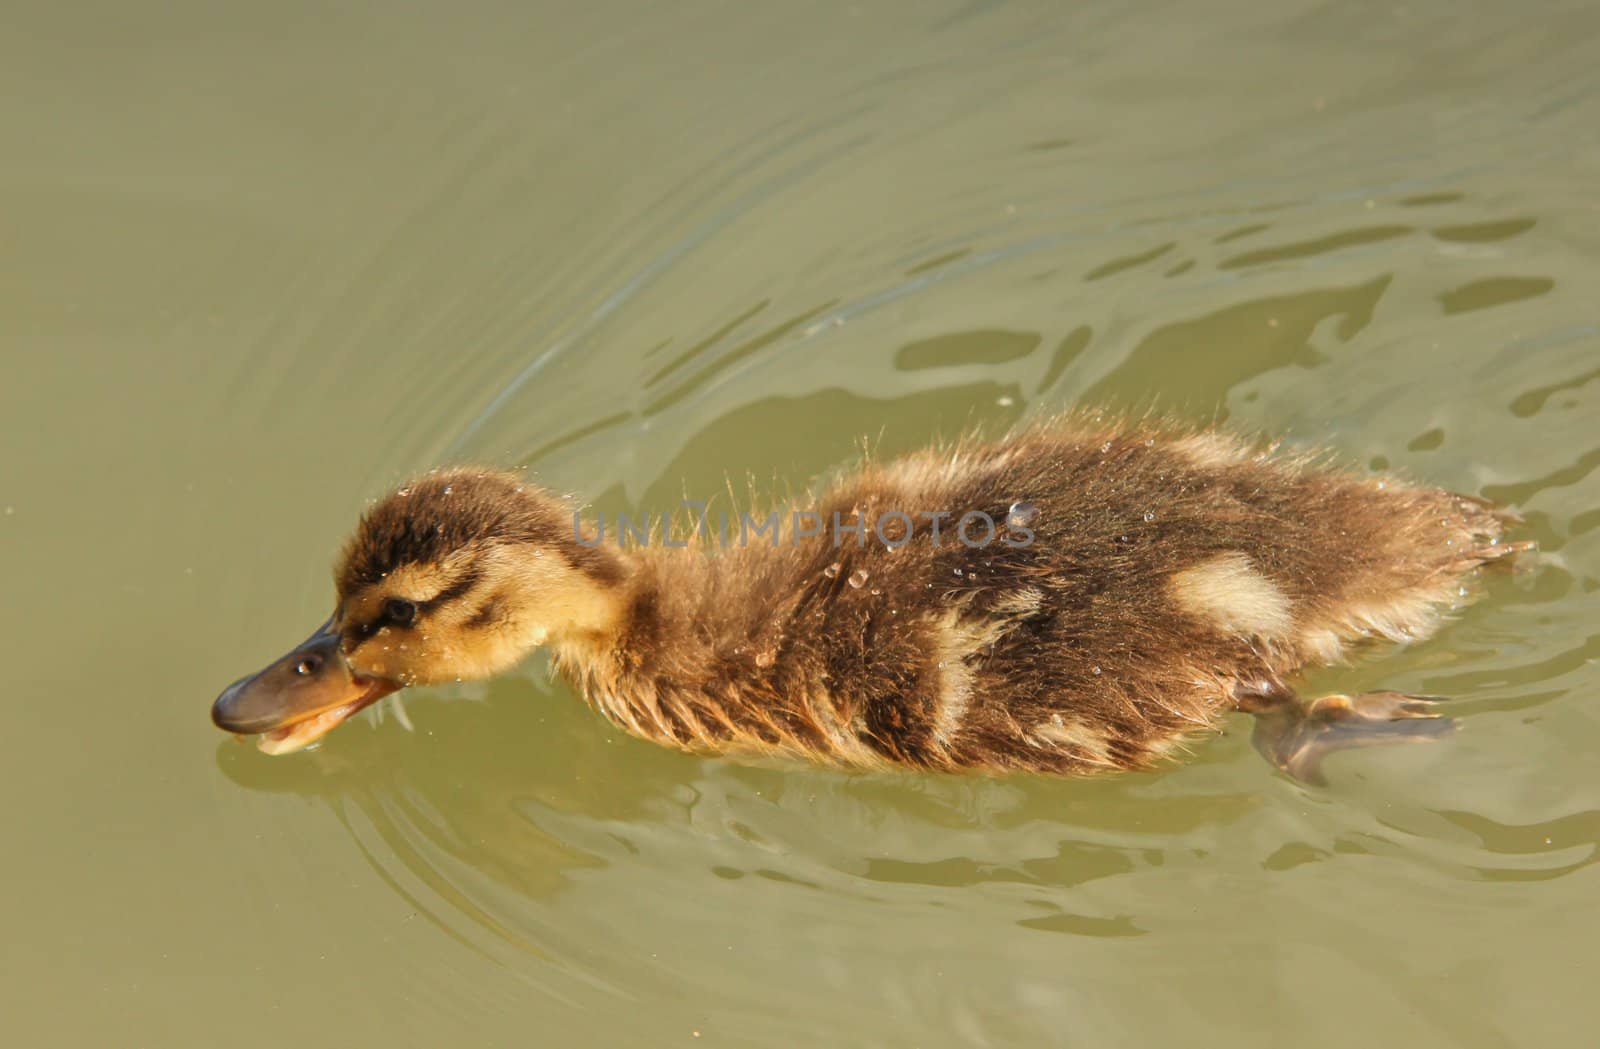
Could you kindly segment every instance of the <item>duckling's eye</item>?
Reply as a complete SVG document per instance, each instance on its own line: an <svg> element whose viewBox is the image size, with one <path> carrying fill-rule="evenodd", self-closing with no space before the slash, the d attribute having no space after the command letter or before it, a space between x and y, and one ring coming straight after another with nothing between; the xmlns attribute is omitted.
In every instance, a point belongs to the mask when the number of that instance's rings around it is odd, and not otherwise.
<svg viewBox="0 0 1600 1049"><path fill-rule="evenodd" d="M416 618L417 607L414 602L401 598L390 598L385 601L383 608L383 620L390 624L403 627L410 627Z"/></svg>

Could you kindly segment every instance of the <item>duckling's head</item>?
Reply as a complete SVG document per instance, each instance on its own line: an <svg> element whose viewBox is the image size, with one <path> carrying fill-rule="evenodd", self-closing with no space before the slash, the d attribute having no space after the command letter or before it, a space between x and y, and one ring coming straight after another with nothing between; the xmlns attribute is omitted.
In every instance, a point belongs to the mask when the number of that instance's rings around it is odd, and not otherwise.
<svg viewBox="0 0 1600 1049"><path fill-rule="evenodd" d="M533 648L548 643L593 644L613 632L622 612L627 568L623 553L577 531L575 515L560 500L508 473L476 467L433 472L393 491L369 509L344 547L335 571L336 603L332 616L310 638L261 671L230 686L213 704L213 722L230 732L261 735L261 750L283 754L311 743L361 709L404 686L484 678L510 667Z"/></svg>

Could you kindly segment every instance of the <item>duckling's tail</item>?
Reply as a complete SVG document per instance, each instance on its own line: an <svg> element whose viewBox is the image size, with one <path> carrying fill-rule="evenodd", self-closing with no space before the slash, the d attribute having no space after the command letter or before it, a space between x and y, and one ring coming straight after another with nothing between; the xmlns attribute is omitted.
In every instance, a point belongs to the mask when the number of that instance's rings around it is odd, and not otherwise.
<svg viewBox="0 0 1600 1049"><path fill-rule="evenodd" d="M1463 559L1462 569L1480 566L1508 569L1514 566L1517 555L1536 551L1537 543L1533 540L1504 540L1504 533L1525 523L1523 517L1514 511L1477 496L1450 493L1453 500L1474 541Z"/></svg>
<svg viewBox="0 0 1600 1049"><path fill-rule="evenodd" d="M1435 631L1445 614L1469 596L1469 578L1481 567L1510 568L1517 555L1535 548L1530 540L1507 541L1503 534L1521 521L1515 514L1478 497L1429 488L1391 488L1367 505L1358 518L1365 527L1352 564L1344 564L1324 582L1321 595L1308 599L1297 617L1299 649L1303 662L1336 662L1350 646L1377 638L1402 643L1425 639Z"/></svg>

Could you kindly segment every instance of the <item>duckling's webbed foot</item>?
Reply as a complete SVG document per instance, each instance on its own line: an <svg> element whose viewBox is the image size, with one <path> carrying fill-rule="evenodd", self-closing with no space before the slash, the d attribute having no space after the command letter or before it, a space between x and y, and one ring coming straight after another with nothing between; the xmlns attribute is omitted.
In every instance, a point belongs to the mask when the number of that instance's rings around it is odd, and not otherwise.
<svg viewBox="0 0 1600 1049"><path fill-rule="evenodd" d="M1348 748L1395 742L1422 742L1441 738L1454 730L1455 721L1436 712L1437 698L1388 691L1371 692L1352 696L1334 693L1305 703L1286 691L1276 694L1274 703L1255 693L1239 705L1256 716L1253 744L1270 762L1296 779L1321 786L1325 781L1321 771L1322 760L1332 752Z"/></svg>

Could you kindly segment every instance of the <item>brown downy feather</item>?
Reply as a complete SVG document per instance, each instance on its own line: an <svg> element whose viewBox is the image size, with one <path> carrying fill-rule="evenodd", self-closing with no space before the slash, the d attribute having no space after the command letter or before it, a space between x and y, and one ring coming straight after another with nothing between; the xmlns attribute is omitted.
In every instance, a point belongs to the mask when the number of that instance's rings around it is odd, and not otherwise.
<svg viewBox="0 0 1600 1049"><path fill-rule="evenodd" d="M450 470L418 480L370 511L338 570L342 609L373 609L397 573L434 594L433 653L410 663L403 680L440 680L453 660L490 673L531 644L551 644L558 667L607 718L643 737L698 751L790 754L843 766L1086 772L1147 766L1236 706L1236 696L1376 638L1402 642L1426 637L1461 596L1464 575L1525 545L1500 542L1508 515L1479 500L1381 477L1359 477L1215 432L1080 417L1040 423L992 442L973 438L864 468L832 485L813 505L823 521L867 519L866 543L794 537L791 519L775 547L763 535L724 549L590 546L574 541L571 510L550 496L495 471ZM1017 512L1034 534L1031 544L970 549L951 537L957 517L980 510L1000 524ZM889 510L912 515L910 542L892 550L872 536L871 521ZM949 511L938 545L923 511ZM361 613L345 616L357 659ZM884 531L898 543L898 520Z"/></svg>

